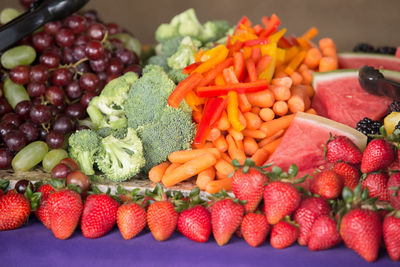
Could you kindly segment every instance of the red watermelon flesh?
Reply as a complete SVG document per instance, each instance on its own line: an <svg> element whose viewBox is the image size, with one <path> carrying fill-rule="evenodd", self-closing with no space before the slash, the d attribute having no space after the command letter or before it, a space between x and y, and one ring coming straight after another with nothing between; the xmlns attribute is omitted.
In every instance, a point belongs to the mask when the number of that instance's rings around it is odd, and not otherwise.
<svg viewBox="0 0 400 267"><path fill-rule="evenodd" d="M372 95L364 91L359 84L358 77L358 70L351 69L347 70L341 70L329 72L314 73L313 80L313 86L315 90L315 94L312 102L312 106L316 111L320 115L355 128L358 121L366 117L375 120L379 120L386 114L388 107L392 101L390 98ZM388 71L382 71L384 75L396 73L400 79L400 72Z"/></svg>
<svg viewBox="0 0 400 267"><path fill-rule="evenodd" d="M390 70L400 71L400 58L392 55L388 55L368 53L362 53L359 52L355 53L338 53L338 64L340 69L351 69L360 68L365 65L372 66L378 68Z"/></svg>
<svg viewBox="0 0 400 267"><path fill-rule="evenodd" d="M332 164L326 162L324 155L324 147L331 134L347 136L363 151L366 145L367 137L361 133L350 127L316 115L298 112L296 115L277 148L266 163L271 163L275 166L279 166L282 170L287 171L291 164L296 164L299 169L297 177L301 177L306 174L313 175L316 170L330 168ZM308 188L308 181L302 185Z"/></svg>

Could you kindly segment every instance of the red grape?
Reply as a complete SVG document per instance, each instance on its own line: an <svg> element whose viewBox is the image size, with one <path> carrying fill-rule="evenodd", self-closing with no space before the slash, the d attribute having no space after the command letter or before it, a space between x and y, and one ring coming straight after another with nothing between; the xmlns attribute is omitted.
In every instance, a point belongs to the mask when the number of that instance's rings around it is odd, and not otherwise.
<svg viewBox="0 0 400 267"><path fill-rule="evenodd" d="M39 133L37 127L31 122L28 121L20 125L19 130L23 132L28 142L32 142L38 139L39 135Z"/></svg>
<svg viewBox="0 0 400 267"><path fill-rule="evenodd" d="M25 135L22 131L18 130L13 130L11 131L5 135L3 139L5 144L10 151L12 151L16 152L22 149L26 145L27 141Z"/></svg>
<svg viewBox="0 0 400 267"><path fill-rule="evenodd" d="M32 66L29 74L31 82L44 83L46 82L49 76L48 69L46 66L40 64L38 65Z"/></svg>
<svg viewBox="0 0 400 267"><path fill-rule="evenodd" d="M54 40L52 36L51 35L44 31L43 31L41 32L40 32L33 34L32 39L32 43L35 49L41 52L48 48L54 44Z"/></svg>
<svg viewBox="0 0 400 267"><path fill-rule="evenodd" d="M9 169L11 167L11 163L13 156L13 155L8 149L4 148L0 148L0 169Z"/></svg>
<svg viewBox="0 0 400 267"><path fill-rule="evenodd" d="M77 61L81 59L86 57L85 48L87 47L83 44L75 44L72 50L72 54L73 58Z"/></svg>
<svg viewBox="0 0 400 267"><path fill-rule="evenodd" d="M30 71L30 67L29 66L19 65L21 66L17 66L12 69L9 74L10 78L14 83L21 84L25 84L29 83L30 79L29 75Z"/></svg>
<svg viewBox="0 0 400 267"><path fill-rule="evenodd" d="M107 68L109 59L105 56L102 56L102 57L96 60L90 60L90 66L93 71L98 73L100 72L104 72Z"/></svg>
<svg viewBox="0 0 400 267"><path fill-rule="evenodd" d="M75 59L73 55L73 49L69 47L65 47L63 51L63 59L62 57L63 64L71 64L75 62Z"/></svg>
<svg viewBox="0 0 400 267"><path fill-rule="evenodd" d="M61 160L60 163L67 165L71 171L74 171L79 170L79 166L77 162L74 159L70 158L65 158Z"/></svg>
<svg viewBox="0 0 400 267"><path fill-rule="evenodd" d="M29 180L23 179L21 180L20 180L15 184L14 188L17 192L17 193L21 194L25 194L25 192L28 186L29 186L32 192L34 192L34 187L32 183Z"/></svg>
<svg viewBox="0 0 400 267"><path fill-rule="evenodd" d="M52 129L63 134L68 134L74 131L75 126L72 120L67 116L63 115L58 118L57 118L52 127Z"/></svg>
<svg viewBox="0 0 400 267"><path fill-rule="evenodd" d="M29 113L32 106L32 103L29 101L27 100L19 102L16 106L15 109L16 114L18 114L21 119L25 120L29 118Z"/></svg>
<svg viewBox="0 0 400 267"><path fill-rule="evenodd" d="M92 92L89 92L85 93L82 97L80 101L80 103L84 108L88 108L87 107L92 98L96 96L97 95Z"/></svg>
<svg viewBox="0 0 400 267"><path fill-rule="evenodd" d="M115 54L116 54L117 58L119 58L122 62L122 63L126 65L130 65L137 62L135 62L135 57L133 53L129 50L124 48L122 49L117 50Z"/></svg>
<svg viewBox="0 0 400 267"><path fill-rule="evenodd" d="M113 75L109 75L106 80L105 82L106 84L113 80L114 79L118 78L119 76L120 78L120 74L111 74Z"/></svg>
<svg viewBox="0 0 400 267"><path fill-rule="evenodd" d="M103 25L99 23L94 23L90 25L87 30L86 33L90 39L100 41L104 38L105 33L106 29L105 29L104 25Z"/></svg>
<svg viewBox="0 0 400 267"><path fill-rule="evenodd" d="M79 81L75 80L72 80L65 88L65 92L68 97L72 99L74 99L78 98L82 95L83 91L80 87L79 85Z"/></svg>
<svg viewBox="0 0 400 267"><path fill-rule="evenodd" d="M75 43L73 44L78 45L86 45L90 40L90 38L86 35L80 35L75 39Z"/></svg>
<svg viewBox="0 0 400 267"><path fill-rule="evenodd" d="M85 49L85 53L88 58L92 60L96 60L102 57L103 55L104 50L103 49L103 45L98 41L94 40L89 42L88 42Z"/></svg>
<svg viewBox="0 0 400 267"><path fill-rule="evenodd" d="M65 179L70 171L70 170L67 165L66 165L62 163L58 163L51 171L51 176L55 178L61 179Z"/></svg>
<svg viewBox="0 0 400 267"><path fill-rule="evenodd" d="M82 193L84 194L89 190L90 184L88 177L82 172L78 170L76 171L70 172L67 176L66 181L67 185L70 184L78 185L81 189Z"/></svg>
<svg viewBox="0 0 400 267"><path fill-rule="evenodd" d="M95 90L99 84L99 80L98 76L94 74L89 72L90 73L85 73L80 77L79 82L80 87L84 90L91 92L95 91Z"/></svg>
<svg viewBox="0 0 400 267"><path fill-rule="evenodd" d="M57 149L62 147L64 143L64 135L61 133L57 131L51 131L47 134L46 139L46 144L52 149Z"/></svg>
<svg viewBox="0 0 400 267"><path fill-rule="evenodd" d="M74 34L79 34L85 31L86 29L86 18L82 16L75 14L73 14L65 19L64 24L70 29L71 29Z"/></svg>
<svg viewBox="0 0 400 267"><path fill-rule="evenodd" d="M68 84L72 79L73 75L69 69L65 68L60 68L53 71L51 79L52 80L52 84L58 86L64 86Z"/></svg>
<svg viewBox="0 0 400 267"><path fill-rule="evenodd" d="M85 110L80 103L74 103L72 104L71 104L66 108L65 113L68 116L75 119L84 119L86 116L86 112Z"/></svg>
<svg viewBox="0 0 400 267"><path fill-rule="evenodd" d="M124 69L124 73L129 72L133 72L137 74L139 76L140 76L142 72L142 67L141 69L140 65L134 64L132 65L131 65L127 67Z"/></svg>
<svg viewBox="0 0 400 267"><path fill-rule="evenodd" d="M45 123L51 120L51 113L49 108L47 106L43 105L34 105L30 111L30 118L34 123L39 124Z"/></svg>
<svg viewBox="0 0 400 267"><path fill-rule="evenodd" d="M124 65L122 61L118 58L114 58L116 57L112 58L111 59L107 68L106 72L110 75L117 74L121 74L124 68Z"/></svg>
<svg viewBox="0 0 400 267"><path fill-rule="evenodd" d="M60 63L60 59L58 55L56 53L52 52L44 52L40 57L40 63L49 68L54 68L58 67L59 63Z"/></svg>
<svg viewBox="0 0 400 267"><path fill-rule="evenodd" d="M11 112L6 114L2 117L1 122L9 123L13 125L15 126L13 127L19 127L19 126L21 123L21 119L19 115L15 113Z"/></svg>
<svg viewBox="0 0 400 267"><path fill-rule="evenodd" d="M0 116L2 116L7 113L12 112L12 108L8 102L5 98L0 98Z"/></svg>
<svg viewBox="0 0 400 267"><path fill-rule="evenodd" d="M49 22L44 25L44 31L51 35L56 35L56 34L62 27L62 23L59 21L52 21L54 22Z"/></svg>
<svg viewBox="0 0 400 267"><path fill-rule="evenodd" d="M27 89L27 93L28 93L30 97L39 97L45 94L46 90L46 88L45 84L41 83L38 83L32 82L28 84Z"/></svg>
<svg viewBox="0 0 400 267"><path fill-rule="evenodd" d="M112 22L111 23L107 23L106 26L109 34L112 35L119 33L123 32L122 31L121 27L117 24Z"/></svg>
<svg viewBox="0 0 400 267"><path fill-rule="evenodd" d="M62 105L65 101L65 94L61 87L56 86L52 86L48 88L47 89L45 95L46 95L46 99L48 99L52 105L58 106Z"/></svg>
<svg viewBox="0 0 400 267"><path fill-rule="evenodd" d="M1 122L0 125L0 133L1 137L3 137L4 138L7 134L13 130L17 129L16 128L13 124L6 122Z"/></svg>
<svg viewBox="0 0 400 267"><path fill-rule="evenodd" d="M66 28L61 28L56 34L55 36L57 44L61 47L69 47L73 45L75 37L73 33L70 29Z"/></svg>

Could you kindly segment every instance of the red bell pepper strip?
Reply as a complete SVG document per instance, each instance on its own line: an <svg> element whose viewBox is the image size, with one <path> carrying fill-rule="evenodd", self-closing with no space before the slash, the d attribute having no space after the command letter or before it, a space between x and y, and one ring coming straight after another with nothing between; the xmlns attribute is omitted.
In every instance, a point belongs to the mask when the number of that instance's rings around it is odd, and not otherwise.
<svg viewBox="0 0 400 267"><path fill-rule="evenodd" d="M201 64L203 63L201 62L195 62L189 65L184 68L183 67L182 73L187 74L189 74Z"/></svg>
<svg viewBox="0 0 400 267"><path fill-rule="evenodd" d="M200 87L200 85L197 89L197 95L201 97L212 97L224 95L227 95L229 91L235 91L238 93L249 93L256 92L264 90L268 88L268 82L265 80L259 80L261 81L257 81L246 83L228 84L221 86L208 86Z"/></svg>
<svg viewBox="0 0 400 267"><path fill-rule="evenodd" d="M242 52L235 52L234 55L233 64L233 68L236 76L239 81L241 81L244 79L245 73L245 63L244 56Z"/></svg>
<svg viewBox="0 0 400 267"><path fill-rule="evenodd" d="M226 46L229 50L230 49L232 45L231 40L231 35L229 34L227 34L227 37Z"/></svg>
<svg viewBox="0 0 400 267"><path fill-rule="evenodd" d="M217 76L217 75L223 71L223 69L230 67L233 63L233 58L227 58L222 62L218 64L213 68L207 72L202 75L204 75L204 79L200 82L199 86L205 86L211 83Z"/></svg>
<svg viewBox="0 0 400 267"><path fill-rule="evenodd" d="M190 74L185 80L181 81L170 95L168 98L168 105L174 108L178 108L180 103L184 98L186 94L192 90L197 87L203 78L204 77L200 74L196 72Z"/></svg>
<svg viewBox="0 0 400 267"><path fill-rule="evenodd" d="M242 24L247 26L247 25L251 24L249 20L246 16L243 16L239 21L236 26L234 32L234 33L240 28L240 24L241 26Z"/></svg>
<svg viewBox="0 0 400 267"><path fill-rule="evenodd" d="M263 30L263 27L259 24L254 25L253 27L255 34L259 35Z"/></svg>
<svg viewBox="0 0 400 267"><path fill-rule="evenodd" d="M268 21L268 25L267 23L265 30L260 34L260 37L267 37L276 31L279 26L281 22L279 18L274 14L272 14L272 15Z"/></svg>
<svg viewBox="0 0 400 267"><path fill-rule="evenodd" d="M292 47L292 45L289 41L288 39L283 36L279 39L278 43L278 47L280 48L287 49L291 47Z"/></svg>
<svg viewBox="0 0 400 267"><path fill-rule="evenodd" d="M240 51L243 46L244 43L238 40L236 40L234 44L230 46L232 47L229 48L230 51L229 56L231 56L236 52Z"/></svg>
<svg viewBox="0 0 400 267"><path fill-rule="evenodd" d="M208 99L206 103L203 111L202 118L199 124L193 143L195 145L200 145L204 144L210 129L210 124L215 112L216 112L224 101L222 98L210 98L212 99Z"/></svg>
<svg viewBox="0 0 400 267"><path fill-rule="evenodd" d="M244 42L243 46L245 47L249 47L253 46L262 45L268 44L270 42L268 38L259 38L257 39L249 40Z"/></svg>
<svg viewBox="0 0 400 267"><path fill-rule="evenodd" d="M261 52L261 48L259 47L253 47L251 50L251 54L250 56L253 60L255 63L256 65L260 59L262 54Z"/></svg>
<svg viewBox="0 0 400 267"><path fill-rule="evenodd" d="M217 124L222 115L222 114L226 107L228 101L228 97L226 97L223 101L218 107L215 111L211 119L210 124L210 128L214 128Z"/></svg>

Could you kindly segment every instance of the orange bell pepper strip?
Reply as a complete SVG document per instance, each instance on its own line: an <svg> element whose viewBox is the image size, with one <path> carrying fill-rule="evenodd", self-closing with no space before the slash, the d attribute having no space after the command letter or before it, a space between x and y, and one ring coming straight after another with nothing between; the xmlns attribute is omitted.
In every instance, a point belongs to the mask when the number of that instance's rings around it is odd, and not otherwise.
<svg viewBox="0 0 400 267"><path fill-rule="evenodd" d="M231 91L234 91L238 93L247 93L256 92L264 90L268 88L268 81L264 80L259 81L244 83L228 84L220 86L214 85L216 86L207 86L201 87L200 85L197 89L197 95L200 97L213 97L217 96L226 95Z"/></svg>
<svg viewBox="0 0 400 267"><path fill-rule="evenodd" d="M201 81L203 78L203 76L197 72L193 72L195 73L190 74L185 80L181 81L170 95L168 98L168 105L174 108L178 108L180 103L184 98L187 93L191 91L198 86Z"/></svg>
<svg viewBox="0 0 400 267"><path fill-rule="evenodd" d="M206 98L204 98L198 97L196 93L192 90L193 91L189 91L185 96L185 100L188 105L192 108L192 110L198 111L200 109L197 107L205 103L206 102Z"/></svg>
<svg viewBox="0 0 400 267"><path fill-rule="evenodd" d="M201 62L195 62L189 65L184 68L183 67L182 73L186 74L190 74L194 70L201 64L203 63Z"/></svg>
<svg viewBox="0 0 400 267"><path fill-rule="evenodd" d="M303 37L309 40L313 39L318 33L318 29L315 27L310 28L306 33L304 33L302 37Z"/></svg>
<svg viewBox="0 0 400 267"><path fill-rule="evenodd" d="M240 122L239 117L239 108L238 97L237 92L233 91L229 91L228 94L228 98L227 109L228 119L234 129L240 132L246 127Z"/></svg>
<svg viewBox="0 0 400 267"><path fill-rule="evenodd" d="M204 79L200 82L199 86L205 86L211 83L217 76L219 74L223 71L223 69L230 67L233 63L233 58L227 58L222 62L217 65L213 68L208 71L209 72L204 73Z"/></svg>
<svg viewBox="0 0 400 267"><path fill-rule="evenodd" d="M256 67L254 62L250 57L246 62L246 67L248 75L249 81L252 82L256 81L258 80L258 76L256 71Z"/></svg>
<svg viewBox="0 0 400 267"><path fill-rule="evenodd" d="M229 51L224 45L220 45L210 50L216 49L215 50L215 55L211 57L207 60L198 66L193 72L196 72L201 74L209 70L213 67L222 62L227 58ZM208 51L204 53L206 54Z"/></svg>

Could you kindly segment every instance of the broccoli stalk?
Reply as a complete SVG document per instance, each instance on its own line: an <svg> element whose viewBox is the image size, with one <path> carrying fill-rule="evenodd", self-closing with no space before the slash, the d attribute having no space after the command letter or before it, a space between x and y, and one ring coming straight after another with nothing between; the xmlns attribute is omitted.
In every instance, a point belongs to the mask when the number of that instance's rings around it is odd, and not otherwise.
<svg viewBox="0 0 400 267"><path fill-rule="evenodd" d="M87 175L92 175L95 173L93 167L95 160L96 156L101 150L100 141L100 137L95 131L89 130L81 130L72 134L69 138L69 151L71 158L75 159L79 165L82 172L83 172Z"/></svg>
<svg viewBox="0 0 400 267"><path fill-rule="evenodd" d="M128 128L125 137L121 139L117 138L121 136L109 135L101 140L102 151L96 158L96 162L99 169L105 174L107 178L113 181L124 181L136 175L145 164L145 160L143 154L143 149L141 140L138 137L135 130Z"/></svg>

